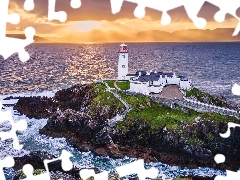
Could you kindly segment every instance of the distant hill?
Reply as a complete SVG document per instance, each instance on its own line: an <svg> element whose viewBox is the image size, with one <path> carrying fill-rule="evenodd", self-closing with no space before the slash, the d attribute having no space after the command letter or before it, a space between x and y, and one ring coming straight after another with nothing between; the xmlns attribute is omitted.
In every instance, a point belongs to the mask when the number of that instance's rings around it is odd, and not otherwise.
<svg viewBox="0 0 240 180"><path fill-rule="evenodd" d="M114 31L110 31L94 30L87 32L82 32L72 33L64 37L60 38L52 38L49 40L56 42L70 42L74 43L89 42L116 42L123 41L128 42L126 41L143 42L141 41L150 42L176 42L180 41L189 42L195 42L214 41L218 42L227 41L240 41L240 34L237 36L232 36L234 29L226 28L219 28L221 29L209 30L200 30L196 29L176 31L171 33L169 32L154 30L147 31L143 31L136 33L125 33Z"/></svg>
<svg viewBox="0 0 240 180"><path fill-rule="evenodd" d="M8 34L5 36L10 37L12 37L22 39L26 39L26 38L25 34ZM34 42L51 42L47 39L42 37L36 36L34 36Z"/></svg>

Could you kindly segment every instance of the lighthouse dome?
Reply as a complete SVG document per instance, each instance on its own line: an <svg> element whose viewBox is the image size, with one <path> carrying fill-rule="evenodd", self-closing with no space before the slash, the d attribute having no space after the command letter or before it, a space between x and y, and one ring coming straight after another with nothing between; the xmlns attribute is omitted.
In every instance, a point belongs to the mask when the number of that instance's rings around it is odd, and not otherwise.
<svg viewBox="0 0 240 180"><path fill-rule="evenodd" d="M120 45L120 47L127 46L124 42Z"/></svg>
<svg viewBox="0 0 240 180"><path fill-rule="evenodd" d="M119 53L128 53L127 45L123 43L120 45L120 48L118 52Z"/></svg>

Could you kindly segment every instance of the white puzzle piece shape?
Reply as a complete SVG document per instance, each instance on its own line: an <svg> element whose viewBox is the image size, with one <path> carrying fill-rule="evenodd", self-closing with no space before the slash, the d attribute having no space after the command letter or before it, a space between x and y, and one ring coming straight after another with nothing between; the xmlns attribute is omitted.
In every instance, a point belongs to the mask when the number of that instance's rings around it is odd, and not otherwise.
<svg viewBox="0 0 240 180"><path fill-rule="evenodd" d="M195 0L197 1L189 0L146 0L125 0L126 1L137 4L137 6L134 12L134 15L138 18L143 18L145 15L145 7L161 11L163 12L161 20L162 25L166 25L170 23L171 22L171 18L168 13L168 11L179 7L184 6L185 9L188 16L193 22L196 27L200 29L202 29L206 27L206 20L200 17L198 17L198 14L200 10L205 2L208 2L220 8L220 11L216 13L215 17L214 17L217 22L221 22L225 19L225 15L228 13L239 20L240 22L240 18L236 15L236 11L240 6L240 1L236 0L232 0L228 1L224 0ZM121 9L124 0L114 0L110 0L112 11L113 15L114 14L118 13ZM240 24L239 22L233 34L233 36L235 36L239 33L240 29Z"/></svg>
<svg viewBox="0 0 240 180"><path fill-rule="evenodd" d="M7 157L2 160L0 160L0 178L1 180L5 180L5 176L3 172L3 168L8 168L13 167L15 163L13 157Z"/></svg>
<svg viewBox="0 0 240 180"><path fill-rule="evenodd" d="M19 142L18 138L16 134L16 131L22 131L27 129L27 124L25 120L21 120L15 123L12 118L12 116L11 111L0 111L0 124L1 123L8 120L12 127L10 131L6 132L0 132L0 137L2 140L11 139L9 138L13 139L13 147L18 150L22 148L23 146L24 145L20 145ZM2 104L0 101L0 110L2 109Z"/></svg>
<svg viewBox="0 0 240 180"><path fill-rule="evenodd" d="M26 52L24 48L34 42L33 38L35 34L35 29L31 27L27 27L25 30L26 39L22 39L6 37L6 25L8 22L12 24L18 24L20 20L20 18L18 14L10 14L9 16L8 12L9 0L1 0L0 3L0 51L0 55L2 55L4 59L6 59L16 52L19 54L19 59L23 62L27 61L30 57L28 53Z"/></svg>

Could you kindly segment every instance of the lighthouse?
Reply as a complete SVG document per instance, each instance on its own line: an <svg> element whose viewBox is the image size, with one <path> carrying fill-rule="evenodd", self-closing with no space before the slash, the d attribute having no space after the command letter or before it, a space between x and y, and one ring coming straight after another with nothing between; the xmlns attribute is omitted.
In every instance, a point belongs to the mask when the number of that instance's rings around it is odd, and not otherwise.
<svg viewBox="0 0 240 180"><path fill-rule="evenodd" d="M127 80L126 77L126 76L128 73L128 52L127 45L123 43L120 46L120 48L118 52L119 54L118 69L118 80Z"/></svg>

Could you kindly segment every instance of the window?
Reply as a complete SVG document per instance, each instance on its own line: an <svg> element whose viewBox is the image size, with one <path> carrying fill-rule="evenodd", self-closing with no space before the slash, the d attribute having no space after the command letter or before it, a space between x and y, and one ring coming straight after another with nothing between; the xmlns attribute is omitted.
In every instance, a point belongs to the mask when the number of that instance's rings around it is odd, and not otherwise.
<svg viewBox="0 0 240 180"><path fill-rule="evenodd" d="M122 65L122 68L125 68L125 65Z"/></svg>
<svg viewBox="0 0 240 180"><path fill-rule="evenodd" d="M125 55L121 55L123 56L124 59L125 57Z"/></svg>
<svg viewBox="0 0 240 180"><path fill-rule="evenodd" d="M150 80L149 85L153 85L153 81L151 81Z"/></svg>

